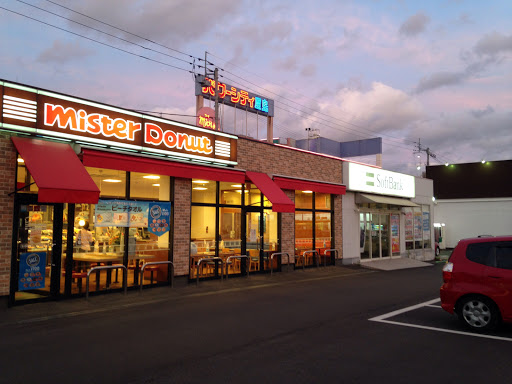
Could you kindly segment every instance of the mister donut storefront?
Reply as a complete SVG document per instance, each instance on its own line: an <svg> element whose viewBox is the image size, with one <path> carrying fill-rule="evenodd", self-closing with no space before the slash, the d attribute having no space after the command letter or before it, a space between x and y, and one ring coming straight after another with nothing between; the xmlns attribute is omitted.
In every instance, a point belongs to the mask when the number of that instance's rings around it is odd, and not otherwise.
<svg viewBox="0 0 512 384"><path fill-rule="evenodd" d="M169 284L173 281L194 282L198 279L220 279L223 273L232 276L278 271L289 262L296 268L335 264L335 256L342 258L342 198L346 189L342 183L342 160L178 122L8 81L0 81L1 97L0 143L2 180L0 202L2 206L0 252L0 295L9 305L85 295L87 277L89 294L121 291L126 286L135 289Z"/></svg>

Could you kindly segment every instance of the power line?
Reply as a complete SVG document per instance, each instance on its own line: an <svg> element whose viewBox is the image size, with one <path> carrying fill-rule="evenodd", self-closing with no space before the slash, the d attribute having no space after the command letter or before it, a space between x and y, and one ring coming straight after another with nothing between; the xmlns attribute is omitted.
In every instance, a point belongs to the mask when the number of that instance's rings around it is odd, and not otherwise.
<svg viewBox="0 0 512 384"><path fill-rule="evenodd" d="M10 12L29 19L51 27L83 38L108 47L137 57L160 64L173 68L178 69L192 74L192 71L166 63L141 55L134 53L118 47L114 46L86 36L68 30L46 22L32 17L9 9L0 6L0 9Z"/></svg>

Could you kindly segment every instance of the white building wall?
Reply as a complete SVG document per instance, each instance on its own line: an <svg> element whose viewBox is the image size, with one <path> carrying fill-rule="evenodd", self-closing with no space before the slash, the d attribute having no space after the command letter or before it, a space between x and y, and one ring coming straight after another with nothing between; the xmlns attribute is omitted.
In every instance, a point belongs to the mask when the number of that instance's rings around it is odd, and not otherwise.
<svg viewBox="0 0 512 384"><path fill-rule="evenodd" d="M343 195L342 199L342 204L343 208L342 212L343 232L343 264L349 264L360 263L360 241L359 243L360 236L359 211L357 206L355 203L355 193L347 191L346 195Z"/></svg>
<svg viewBox="0 0 512 384"><path fill-rule="evenodd" d="M415 177L415 198L410 200L419 205L428 205L430 208L430 240L431 248L411 251L409 252L405 250L405 240L403 242L402 254L406 253L408 256L419 260L426 261L434 260L435 256L434 241L434 229L433 225L435 216L433 198L433 180L429 179ZM401 225L404 226L404 221L401 219ZM405 232L404 235L403 239L405 239ZM402 241L401 246L402 248Z"/></svg>
<svg viewBox="0 0 512 384"><path fill-rule="evenodd" d="M444 231L444 243L447 248L454 248L460 239L482 235L491 235L495 236L512 234L512 198L501 198L499 199L475 199L437 200L434 206L434 214L435 222L445 224Z"/></svg>

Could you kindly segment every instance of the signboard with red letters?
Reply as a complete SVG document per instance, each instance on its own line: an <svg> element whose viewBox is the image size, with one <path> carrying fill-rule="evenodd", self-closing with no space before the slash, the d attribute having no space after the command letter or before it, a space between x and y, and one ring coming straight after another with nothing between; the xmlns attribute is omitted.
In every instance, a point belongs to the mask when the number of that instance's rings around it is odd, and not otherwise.
<svg viewBox="0 0 512 384"><path fill-rule="evenodd" d="M185 160L207 161L219 165L236 165L236 136L168 120L90 101L0 80L0 90L2 94L0 105L2 112L0 119L0 129L37 135L45 135L52 138L67 139L78 143L112 147L157 156L168 155Z"/></svg>

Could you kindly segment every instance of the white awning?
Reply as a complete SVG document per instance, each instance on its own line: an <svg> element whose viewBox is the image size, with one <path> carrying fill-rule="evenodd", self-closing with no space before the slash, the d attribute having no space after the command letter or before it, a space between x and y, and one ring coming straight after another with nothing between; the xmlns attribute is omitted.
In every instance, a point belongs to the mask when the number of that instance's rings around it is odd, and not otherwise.
<svg viewBox="0 0 512 384"><path fill-rule="evenodd" d="M419 205L410 201L410 200L402 198L384 196L358 193L356 195L355 202L359 204L366 203L372 203L393 205L397 206L414 207L419 207Z"/></svg>

